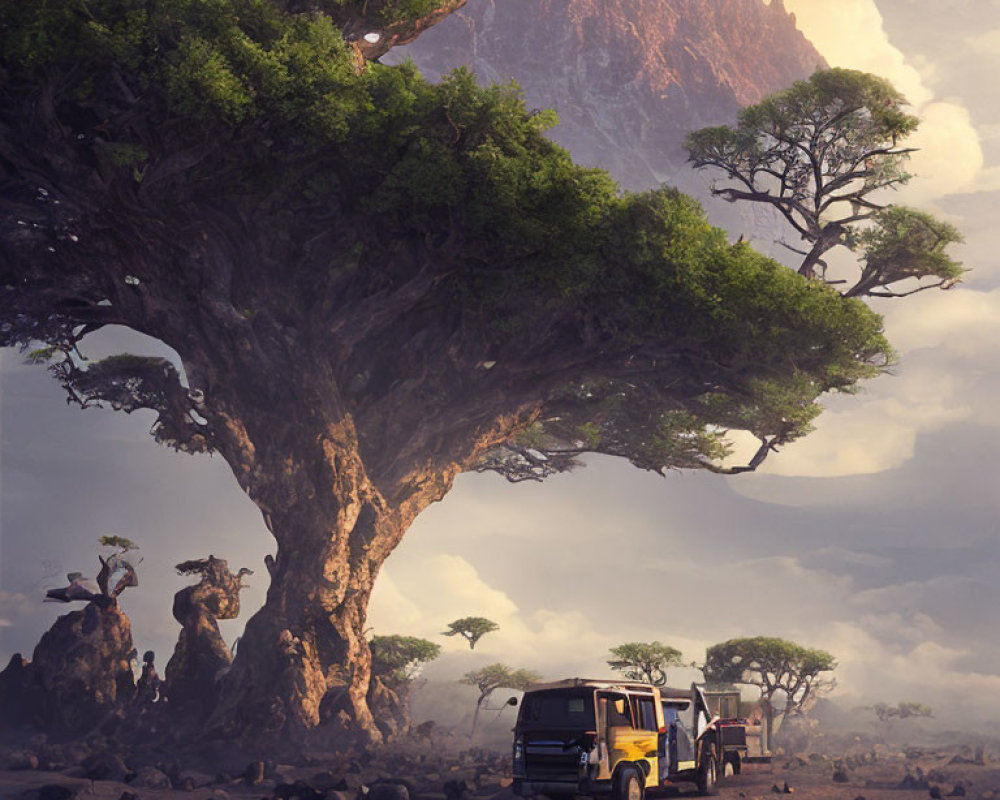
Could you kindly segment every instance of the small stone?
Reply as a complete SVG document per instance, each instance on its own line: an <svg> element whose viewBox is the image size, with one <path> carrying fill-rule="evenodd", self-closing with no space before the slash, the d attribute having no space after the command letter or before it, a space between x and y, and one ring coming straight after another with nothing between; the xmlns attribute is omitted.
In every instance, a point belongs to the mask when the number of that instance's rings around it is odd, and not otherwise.
<svg viewBox="0 0 1000 800"><path fill-rule="evenodd" d="M37 791L37 800L70 800L76 796L76 791L66 786L51 784L40 787Z"/></svg>
<svg viewBox="0 0 1000 800"><path fill-rule="evenodd" d="M10 770L33 770L38 768L39 764L39 760L36 754L30 751L16 751L10 754L7 768Z"/></svg>
<svg viewBox="0 0 1000 800"><path fill-rule="evenodd" d="M169 790L173 788L169 777L163 772L153 767L147 766L140 768L130 782L131 785L142 788L165 790Z"/></svg>
<svg viewBox="0 0 1000 800"><path fill-rule="evenodd" d="M842 768L834 771L832 777L833 782L840 783L845 783L849 782L850 778L846 770Z"/></svg>
<svg viewBox="0 0 1000 800"><path fill-rule="evenodd" d="M371 788L368 796L369 800L410 800L410 794L406 786L399 783L391 783L387 782L374 784Z"/></svg>
<svg viewBox="0 0 1000 800"><path fill-rule="evenodd" d="M932 800L941 800L942 795L940 787L936 785L930 787L928 791L929 795Z"/></svg>
<svg viewBox="0 0 1000 800"><path fill-rule="evenodd" d="M254 786L262 783L265 775L265 765L263 761L254 761L249 764L244 772L243 778L248 785Z"/></svg>

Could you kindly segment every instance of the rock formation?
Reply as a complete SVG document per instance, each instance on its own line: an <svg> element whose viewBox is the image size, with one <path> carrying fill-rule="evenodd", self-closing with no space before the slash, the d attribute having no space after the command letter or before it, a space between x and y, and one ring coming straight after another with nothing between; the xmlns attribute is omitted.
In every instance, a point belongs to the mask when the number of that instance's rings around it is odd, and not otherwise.
<svg viewBox="0 0 1000 800"><path fill-rule="evenodd" d="M75 735L92 729L106 713L130 703L134 695L134 679L131 664L135 651L133 646L130 621L114 601L107 603L108 597L101 594L84 608L59 617L36 646L30 667L44 693L44 717L46 729L54 732Z"/></svg>
<svg viewBox="0 0 1000 800"><path fill-rule="evenodd" d="M239 613L239 592L244 586L242 579L245 574L252 574L251 570L243 568L235 576L230 572L227 562L210 555L207 559L187 561L177 565L178 573L186 575L201 575L201 581L176 593L172 611L175 618L182 626L177 645L166 667L165 684L161 691L166 697L172 711L202 719L210 715L215 703L217 678L232 665L232 655L219 630L217 619L235 619Z"/></svg>
<svg viewBox="0 0 1000 800"><path fill-rule="evenodd" d="M135 686L131 663L135 656L129 619L119 608L118 597L125 588L138 585L135 568L123 555L135 546L129 542L130 547L116 546L120 549L107 559L99 556L101 567L95 592L79 572L68 573L68 587L47 590L45 601L65 602L86 601L86 607L59 617L36 645L31 662L26 662L18 653L0 676L0 706L5 727L27 725L60 736L77 736L92 730L111 712L122 710L134 698Z"/></svg>
<svg viewBox="0 0 1000 800"><path fill-rule="evenodd" d="M753 103L826 65L823 58L795 27L795 18L776 0L671 0L470 0L467 5L409 46L397 49L388 57L397 62L411 57L425 76L433 80L459 66L469 66L483 83L518 81L529 107L556 109L561 123L548 135L569 150L577 162L607 169L626 190L646 190L666 182L702 200L716 223L734 230L758 229L755 246L766 245L772 237L765 213L740 210L708 197L704 178L688 167L682 142L689 130L733 122L740 107Z"/></svg>

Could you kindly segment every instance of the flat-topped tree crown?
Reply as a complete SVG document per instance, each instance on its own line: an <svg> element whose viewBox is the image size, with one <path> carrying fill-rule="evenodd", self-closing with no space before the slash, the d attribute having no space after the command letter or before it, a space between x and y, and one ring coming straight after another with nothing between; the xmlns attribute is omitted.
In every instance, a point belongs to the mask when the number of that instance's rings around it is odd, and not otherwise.
<svg viewBox="0 0 1000 800"><path fill-rule="evenodd" d="M418 512L444 495L462 469L495 469L515 480L569 468L584 451L620 455L647 469L717 466L726 449L724 428L751 429L762 441L751 468L775 445L805 433L824 390L848 390L892 358L877 316L860 304L809 282L711 228L694 202L671 190L623 196L604 172L580 167L542 135L554 116L526 111L515 86L482 88L463 70L432 87L410 67L359 66L342 18L272 0L51 2L40 4L0 0L0 345L36 346L77 403L156 412L155 437L183 451L220 453L259 508L278 543L266 606L249 624L209 728L223 732L300 730L319 724L321 700L330 685L348 685L342 708L375 739L378 735L364 701L371 659L363 633L368 596L378 570ZM118 324L159 339L178 352L187 384L170 361L124 354L90 364L77 349L88 332Z"/></svg>

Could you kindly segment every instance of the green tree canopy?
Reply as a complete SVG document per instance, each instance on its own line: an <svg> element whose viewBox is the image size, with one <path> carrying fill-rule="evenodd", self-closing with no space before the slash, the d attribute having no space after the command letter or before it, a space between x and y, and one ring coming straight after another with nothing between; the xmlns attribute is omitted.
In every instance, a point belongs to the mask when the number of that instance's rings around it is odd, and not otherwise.
<svg viewBox="0 0 1000 800"><path fill-rule="evenodd" d="M783 717L797 710L804 710L819 693L832 687L832 683L825 674L834 670L836 666L835 658L824 650L808 648L791 641L779 638L760 636L732 639L707 648L705 664L701 669L708 684L743 684L757 686L770 714L777 694L784 697Z"/></svg>
<svg viewBox="0 0 1000 800"><path fill-rule="evenodd" d="M880 722L888 724L894 719L904 719L916 717L928 718L933 716L932 707L912 701L900 701L894 707L884 703L876 703L870 708Z"/></svg>
<svg viewBox="0 0 1000 800"><path fill-rule="evenodd" d="M498 662L473 671L468 672L460 679L460 683L475 686L479 692L472 724L472 733L474 734L481 708L492 692L499 688L506 688L524 692L532 684L540 681L540 676L533 671L519 668L515 669Z"/></svg>
<svg viewBox="0 0 1000 800"><path fill-rule="evenodd" d="M883 190L896 189L913 177L904 169L912 149L898 144L917 128L919 119L905 112L906 100L889 82L875 75L845 69L818 70L812 77L742 110L737 125L703 128L689 135L686 144L693 166L721 173L723 181L712 184L712 193L729 200L762 203L776 208L804 243L805 249L783 242L786 247L803 257L799 270L805 276L827 279L827 253L840 245L858 253L859 275L852 280L830 279L829 283L846 284L843 293L848 296L899 297L933 287L949 288L957 283L965 270L945 250L962 239L955 227L913 209L885 204Z"/></svg>
<svg viewBox="0 0 1000 800"><path fill-rule="evenodd" d="M484 634L498 630L499 626L495 622L483 617L464 617L456 620L448 624L448 630L441 634L445 636L451 636L460 635L468 641L471 650Z"/></svg>
<svg viewBox="0 0 1000 800"><path fill-rule="evenodd" d="M375 635L369 642L372 660L371 665L372 675L382 677L396 683L412 680L422 665L437 658L440 653L440 646L422 638L399 635Z"/></svg>
<svg viewBox="0 0 1000 800"><path fill-rule="evenodd" d="M681 665L681 651L657 641L648 643L632 642L623 644L611 649L612 658L607 663L612 669L623 672L626 677L633 680L644 681L661 687L667 683L667 667Z"/></svg>
<svg viewBox="0 0 1000 800"><path fill-rule="evenodd" d="M554 115L528 112L514 86L480 89L467 71L430 86L409 66L366 65L358 36L377 13L399 29L378 46L412 35L461 2L442 2L433 12L414 0L311 2L307 0L0 0L0 346L37 347L75 403L152 413L155 439L185 452L217 452L259 508L277 543L267 603L250 621L208 727L219 734L314 727L331 673L344 675L353 722L375 740L379 735L364 700L371 656L363 633L368 599L377 571L420 511L445 495L461 470L496 470L511 480L534 479L573 467L586 451L616 455L658 473L676 467L719 469L729 428L749 429L762 441L752 469L773 445L806 433L823 391L848 391L892 360L878 315L797 275L711 228L696 203L672 190L623 195L604 172L578 167L543 135ZM166 359L123 354L96 362L84 361L85 335L113 324L162 340L178 354L184 373Z"/></svg>

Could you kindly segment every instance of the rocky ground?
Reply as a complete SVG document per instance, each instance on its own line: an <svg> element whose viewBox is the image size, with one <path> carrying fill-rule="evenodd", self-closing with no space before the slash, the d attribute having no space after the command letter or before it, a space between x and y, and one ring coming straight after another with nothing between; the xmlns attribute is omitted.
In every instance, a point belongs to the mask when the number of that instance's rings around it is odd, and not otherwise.
<svg viewBox="0 0 1000 800"><path fill-rule="evenodd" d="M181 800L271 799L298 800L513 800L507 751L472 748L461 750L461 740L404 742L376 753L305 755L284 759L292 763L252 760L232 751L189 753L185 758L149 763L151 754L133 756L130 764L113 753L54 746L38 740L29 747L0 753L0 800ZM1000 800L1000 759L970 748L892 752L877 748L856 752L847 747L837 755L817 754L775 758L771 764L752 765L719 785L720 800L778 800L774 795L795 794L798 800L939 800L943 798L968 798L972 800ZM682 787L675 794L692 796L694 787Z"/></svg>

